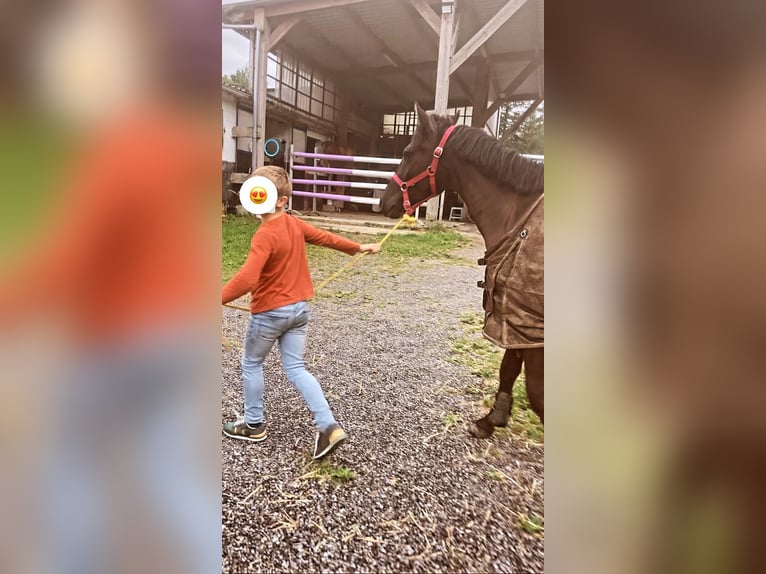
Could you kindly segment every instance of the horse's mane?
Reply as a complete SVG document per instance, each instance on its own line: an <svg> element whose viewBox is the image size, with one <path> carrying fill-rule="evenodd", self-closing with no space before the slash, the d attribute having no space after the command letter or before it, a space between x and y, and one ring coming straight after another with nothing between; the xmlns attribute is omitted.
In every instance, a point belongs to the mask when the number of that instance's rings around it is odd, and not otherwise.
<svg viewBox="0 0 766 574"><path fill-rule="evenodd" d="M542 193L544 188L544 163L525 157L480 129L466 126L458 126L452 133L445 148L449 149L481 171L486 176L500 183L509 185L518 193ZM437 133L441 135L452 122L451 117L434 115L433 118L435 122Z"/></svg>

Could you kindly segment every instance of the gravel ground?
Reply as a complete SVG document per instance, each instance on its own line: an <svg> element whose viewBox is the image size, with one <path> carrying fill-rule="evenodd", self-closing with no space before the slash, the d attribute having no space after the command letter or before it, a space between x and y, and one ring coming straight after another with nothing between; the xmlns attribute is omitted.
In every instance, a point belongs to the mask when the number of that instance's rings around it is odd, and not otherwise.
<svg viewBox="0 0 766 574"><path fill-rule="evenodd" d="M318 377L336 417L351 437L323 464L310 461L314 437L310 414L298 392L286 381L275 350L265 366L268 439L260 444L222 438L223 484L223 571L229 573L268 572L543 572L544 536L521 527L526 517L543 516L543 447L502 431L486 441L470 438L464 423L485 413L479 401L464 391L477 380L464 368L449 361L451 339L462 334L459 314L480 311L481 292L476 286L482 270L475 265L415 260L396 268L379 258L369 257L329 285L313 302L306 359L310 370ZM239 360L247 316L226 308L223 314L224 335L231 341L223 356L222 420L241 417L242 405ZM472 262L481 254L481 243L475 239L473 246L458 252ZM331 263L313 272L321 279L334 269Z"/></svg>

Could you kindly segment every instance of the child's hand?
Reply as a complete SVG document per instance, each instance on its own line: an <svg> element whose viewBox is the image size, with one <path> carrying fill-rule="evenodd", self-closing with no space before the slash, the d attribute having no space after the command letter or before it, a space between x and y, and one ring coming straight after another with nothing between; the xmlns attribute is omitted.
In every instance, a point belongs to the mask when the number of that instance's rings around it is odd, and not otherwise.
<svg viewBox="0 0 766 574"><path fill-rule="evenodd" d="M360 252L364 252L372 254L378 253L380 251L381 247L380 243L375 243L371 244L364 244L360 245Z"/></svg>

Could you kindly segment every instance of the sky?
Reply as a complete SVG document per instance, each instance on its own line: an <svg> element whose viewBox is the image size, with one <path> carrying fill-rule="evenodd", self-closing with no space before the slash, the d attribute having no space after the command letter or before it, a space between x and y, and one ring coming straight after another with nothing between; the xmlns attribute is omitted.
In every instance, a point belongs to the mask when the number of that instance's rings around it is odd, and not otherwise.
<svg viewBox="0 0 766 574"><path fill-rule="evenodd" d="M222 75L234 73L238 69L248 64L249 40L232 30L222 29Z"/></svg>

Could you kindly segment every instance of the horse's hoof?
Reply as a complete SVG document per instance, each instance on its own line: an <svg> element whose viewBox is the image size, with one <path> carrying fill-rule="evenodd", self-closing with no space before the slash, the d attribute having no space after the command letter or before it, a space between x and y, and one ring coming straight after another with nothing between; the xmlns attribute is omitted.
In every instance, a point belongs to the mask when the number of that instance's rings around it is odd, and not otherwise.
<svg viewBox="0 0 766 574"><path fill-rule="evenodd" d="M473 437L483 439L489 438L493 434L494 430L494 426L487 421L487 416L482 419L478 419L475 423L469 425L468 431Z"/></svg>
<svg viewBox="0 0 766 574"><path fill-rule="evenodd" d="M508 422L509 420L512 403L512 398L510 394L502 392L499 392L497 396L492 410L487 417L488 422L492 424L495 427L507 427Z"/></svg>
<svg viewBox="0 0 766 574"><path fill-rule="evenodd" d="M494 409L488 416L488 422L494 426L492 427L498 427L503 428L507 427L509 420L509 413L501 411L498 409Z"/></svg>

